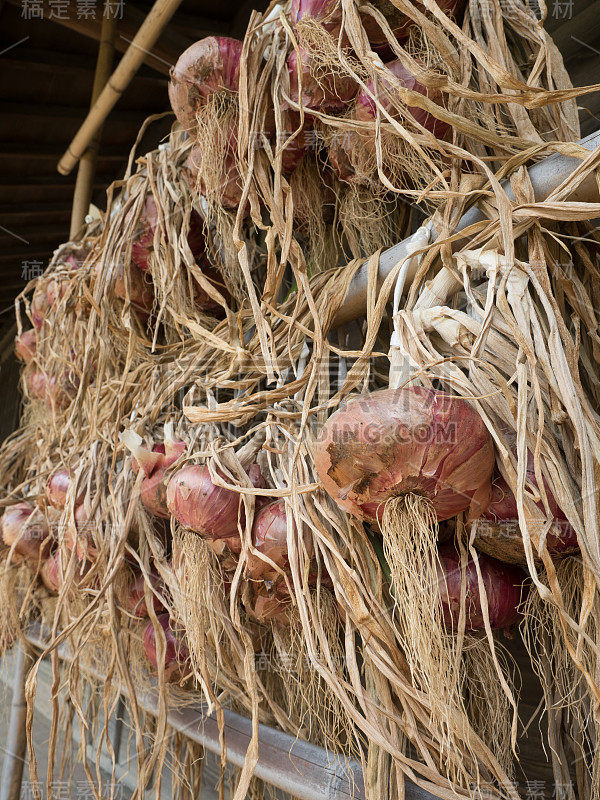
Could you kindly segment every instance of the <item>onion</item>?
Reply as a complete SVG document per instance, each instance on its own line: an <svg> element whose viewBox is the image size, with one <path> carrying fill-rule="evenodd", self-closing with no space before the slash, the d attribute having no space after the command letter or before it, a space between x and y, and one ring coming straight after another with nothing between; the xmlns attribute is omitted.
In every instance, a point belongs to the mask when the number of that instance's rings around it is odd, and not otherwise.
<svg viewBox="0 0 600 800"><path fill-rule="evenodd" d="M48 302L48 306L52 307L56 301L61 299L65 296L68 286L68 280L64 278L52 278L48 283L46 289L46 295Z"/></svg>
<svg viewBox="0 0 600 800"><path fill-rule="evenodd" d="M371 0L372 5L385 17L395 39L399 42L405 41L409 36L411 27L416 24L410 18L392 4L391 0ZM382 57L393 57L393 51L387 39L380 26L371 15L365 12L361 15L362 23L372 49ZM466 0L436 0L437 5L448 15L458 18L464 8Z"/></svg>
<svg viewBox="0 0 600 800"><path fill-rule="evenodd" d="M295 49L288 55L287 64L290 86L290 98L295 104L302 105L305 109L328 110L332 111L343 110L356 94L358 90L358 86L351 76L337 74L331 72L318 76L315 60L306 49L299 47L301 63L298 63L298 55ZM298 74L301 69L302 83L302 97L300 97L300 90Z"/></svg>
<svg viewBox="0 0 600 800"><path fill-rule="evenodd" d="M284 499L269 504L260 509L255 517L252 532L253 545L259 553L271 559L279 569L285 572L289 571L289 564L287 534L288 530L286 505ZM246 573L251 580L261 579L273 581L280 577L281 572L259 556L251 553L248 557ZM305 531L303 536L304 546L309 558L313 557L313 543L309 532ZM301 548L296 524L292 520L292 534L297 541L297 547Z"/></svg>
<svg viewBox="0 0 600 800"><path fill-rule="evenodd" d="M491 500L483 518L474 523L476 534L475 543L478 549L489 555L506 562L523 565L527 564L524 545L519 525L517 501L507 482L499 474L493 482ZM545 478L543 482L547 498L552 524L546 536L546 547L550 555L554 557L571 554L579 550L576 532L559 506ZM528 458L526 480L538 490L538 483L535 475L533 454L528 451ZM536 504L546 518L547 513L541 499ZM545 521L540 532L547 526Z"/></svg>
<svg viewBox="0 0 600 800"><path fill-rule="evenodd" d="M242 201L243 187L240 174L236 164L235 155L232 149L228 149L223 165L223 170L221 178L218 182L219 186L219 203L225 208L237 210ZM200 192L203 196L207 196L207 188L203 180L199 175L202 159L202 147L196 145L191 151L186 161L186 165L192 186Z"/></svg>
<svg viewBox="0 0 600 800"><path fill-rule="evenodd" d="M346 131L336 133L329 143L327 147L328 160L333 171L340 180L347 183L352 183L356 177L356 173L351 158L350 153L353 147L362 147L364 143L363 138L360 134L354 131Z"/></svg>
<svg viewBox="0 0 600 800"><path fill-rule="evenodd" d="M41 565L39 574L42 581L47 590L53 594L59 594L62 583L60 564L60 550L57 549L54 553L46 558Z"/></svg>
<svg viewBox="0 0 600 800"><path fill-rule="evenodd" d="M272 622L280 627L287 627L290 623L290 614L293 607L287 586L284 580L275 587L270 589L264 582L260 584L249 581L244 586L242 597L245 609L250 617L263 624Z"/></svg>
<svg viewBox="0 0 600 800"><path fill-rule="evenodd" d="M129 573L125 591L121 601L126 611L138 618L147 618L149 615L145 597L145 579L143 573L138 570ZM153 600L152 604L155 612L158 613L164 610L163 604L160 598L155 591L152 591ZM150 573L149 578L152 589L155 590L163 587L158 575Z"/></svg>
<svg viewBox="0 0 600 800"><path fill-rule="evenodd" d="M508 628L518 622L520 618L519 606L525 596L526 588L524 587L525 573L517 567L503 563L484 554L479 554L478 559L487 600L490 625L492 629ZM438 581L444 620L447 627L457 629L459 622L461 595L461 560L454 543L443 545L439 550ZM466 566L466 630L484 630L485 626L475 562L469 557Z"/></svg>
<svg viewBox="0 0 600 800"><path fill-rule="evenodd" d="M50 407L61 409L67 408L77 392L78 379L66 372L61 380L57 380L55 376L48 377L44 372L38 371L30 373L27 380L29 391L32 396L43 402Z"/></svg>
<svg viewBox="0 0 600 800"><path fill-rule="evenodd" d="M49 310L49 305L46 291L38 286L35 291L32 299L31 306L32 320L35 328L39 329L41 328Z"/></svg>
<svg viewBox="0 0 600 800"><path fill-rule="evenodd" d="M427 88L422 84L405 68L399 59L385 64L386 68L395 76L404 88L420 93L439 105L443 105L443 95L440 90ZM405 110L413 117L416 122L435 135L438 139L442 139L450 129L449 125L418 107L406 106ZM371 121L375 120L377 113L375 102L366 90L362 90L357 97L354 113L354 118L359 121ZM367 85L368 90L377 97L381 106L393 116L399 116L387 94L386 89L393 98L395 91L391 83L383 78L379 83L379 91L375 90L373 82L369 81Z"/></svg>
<svg viewBox="0 0 600 800"><path fill-rule="evenodd" d="M14 549L17 554L28 560L37 561L43 556L47 548L46 542L50 535L48 524L40 512L27 502L22 502L7 508L0 520L0 533L5 544Z"/></svg>
<svg viewBox="0 0 600 800"><path fill-rule="evenodd" d="M305 17L309 17L322 24L325 29L332 33L338 31L342 22L342 10L340 0L292 0L290 15L293 28Z"/></svg>
<svg viewBox="0 0 600 800"><path fill-rule="evenodd" d="M311 127L310 120L306 119L304 125L300 128L300 113L293 110L283 111L283 116L284 128L282 132L278 132L276 146L277 150L285 144L285 147L282 152L282 171L288 174L294 172L301 162L305 154L312 148L313 136L314 132ZM289 138L300 129L300 130L293 139Z"/></svg>
<svg viewBox="0 0 600 800"><path fill-rule="evenodd" d="M198 111L207 101L208 97L214 93L228 92L236 95L239 91L239 74L242 45L240 41L231 38L209 36L191 45L180 57L171 71L171 79L169 85L169 97L173 111L184 129L192 136L196 133L197 126L196 115Z"/></svg>
<svg viewBox="0 0 600 800"><path fill-rule="evenodd" d="M430 499L439 522L469 509L472 518L479 517L488 506L491 491L490 478L494 464L493 444L482 420L466 400L419 386L382 390L365 397L352 399L331 416L318 437L315 452L315 466L325 489L340 507L359 518L376 523L381 522L386 500L409 493Z"/></svg>
<svg viewBox="0 0 600 800"><path fill-rule="evenodd" d="M65 507L67 495L72 479L72 473L64 467L54 471L50 477L46 489L46 497L50 505L54 508L62 511ZM83 502L84 492L82 492L75 502L78 505Z"/></svg>
<svg viewBox="0 0 600 800"><path fill-rule="evenodd" d="M137 269L129 265L127 268L127 277L129 285L129 300L134 307L146 315L152 310L154 302L154 289L151 281L147 279L143 271ZM119 263L114 273L113 294L118 298L126 300L128 296L127 292L126 269L123 263Z"/></svg>
<svg viewBox="0 0 600 800"><path fill-rule="evenodd" d="M164 482L167 469L173 465L187 448L185 442L173 439L172 423L167 423L165 427L165 438L163 446L154 445L151 453L143 444L141 437L132 431L125 431L120 434L120 439L134 456L137 469L141 466L145 474L140 490L140 498L143 505L150 513L167 520L170 515L167 505L167 490Z"/></svg>
<svg viewBox="0 0 600 800"><path fill-rule="evenodd" d="M16 340L15 354L19 360L23 361L25 364L29 364L35 357L37 349L37 334L35 328L23 332Z"/></svg>
<svg viewBox="0 0 600 800"><path fill-rule="evenodd" d="M158 616L158 621L163 630L166 641L166 646L164 659L165 677L166 682L179 682L190 673L189 652L186 646L171 628L170 615L166 613ZM152 621L149 621L144 630L143 637L143 644L146 657L154 668L158 670L158 651L154 626Z"/></svg>
<svg viewBox="0 0 600 800"><path fill-rule="evenodd" d="M170 512L183 526L195 531L208 539L225 540L230 551L240 553L241 545L238 528L238 518L243 526L245 517L243 504L240 493L234 490L215 485L212 481L208 466L196 465L187 465L173 475L167 487L167 504ZM254 488L265 488L265 481L257 464L252 464L247 471Z"/></svg>
<svg viewBox="0 0 600 800"><path fill-rule="evenodd" d="M158 226L158 211L155 199L152 195L148 195L145 199L141 214L138 220L132 246L132 262L143 271L147 271L149 267L149 259L154 250L155 233ZM188 244L193 255L196 256L205 253L205 242L202 219L196 211L192 211L190 217L190 225L187 238ZM133 216L133 209L126 215L125 224Z"/></svg>
<svg viewBox="0 0 600 800"><path fill-rule="evenodd" d="M79 562L94 561L98 558L99 551L94 541L93 532L95 528L95 524L90 518L84 504L82 503L76 507L74 512L75 528L75 535L70 525L65 528L65 543L70 550L75 550Z"/></svg>

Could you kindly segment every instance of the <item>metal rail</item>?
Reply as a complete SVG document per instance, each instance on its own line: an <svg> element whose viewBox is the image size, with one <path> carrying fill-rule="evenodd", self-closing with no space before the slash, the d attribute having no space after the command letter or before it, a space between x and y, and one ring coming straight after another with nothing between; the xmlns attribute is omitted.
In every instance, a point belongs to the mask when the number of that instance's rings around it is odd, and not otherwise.
<svg viewBox="0 0 600 800"><path fill-rule="evenodd" d="M544 200L566 180L582 162L578 159L555 153L534 165L528 170L534 193L536 202ZM368 278L368 267L366 262L357 271L350 285L345 299L334 321L336 328L363 315L367 306ZM399 262L409 254L408 247L415 237L411 236L384 252L380 258L376 290L380 290L385 279ZM600 198L596 176L593 172L581 184L569 199L574 202L594 202ZM464 230L475 223L486 218L483 213L475 206L462 216L456 227L456 232ZM600 130L577 142L583 147L591 151L597 149L600 144ZM515 199L508 179L501 183L511 201ZM453 244L454 249L464 246L466 239L460 239ZM414 273L409 270L405 286L409 285ZM437 237L433 231L433 241Z"/></svg>
<svg viewBox="0 0 600 800"><path fill-rule="evenodd" d="M362 768L357 762L300 740L263 724L259 724L258 745L258 761L254 770L255 776L301 800L366 800ZM217 755L221 755L220 734L216 714L208 714L203 703L195 706L168 709L167 722L173 729ZM252 738L252 721L232 711L224 710L224 732L227 760L235 766L242 767ZM158 691L150 690L135 695L139 707L151 715L156 715L158 707ZM46 646L42 628L38 623L29 627L26 637L29 645L43 651ZM407 781L405 793L406 800L437 800L434 795ZM69 660L71 654L62 645L58 651L60 659ZM91 676L103 682L106 677L94 671ZM122 685L121 692L127 698L127 690Z"/></svg>

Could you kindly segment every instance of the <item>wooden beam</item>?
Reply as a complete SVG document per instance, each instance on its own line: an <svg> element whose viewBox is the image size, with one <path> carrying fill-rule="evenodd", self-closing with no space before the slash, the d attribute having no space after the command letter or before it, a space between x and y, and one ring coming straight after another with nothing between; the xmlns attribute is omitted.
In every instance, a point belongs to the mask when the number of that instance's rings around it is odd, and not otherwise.
<svg viewBox="0 0 600 800"><path fill-rule="evenodd" d="M8 102L0 100L0 118L15 117L38 118L36 119L81 120L87 113L89 109L67 106L45 105L41 104L37 106L29 103ZM125 109L117 109L111 115L111 120L124 124L139 127L149 113L142 111L132 111Z"/></svg>
<svg viewBox="0 0 600 800"><path fill-rule="evenodd" d="M168 76L170 68L175 62L179 56L194 40L173 31L164 31L159 41L152 46L152 52L146 52L143 60L148 66ZM125 2L123 6L123 19L118 20L118 29L114 47L120 52L125 53L145 18L146 14ZM64 19L57 19L55 15L51 17L51 6L48 0L42 0L44 17L46 19L90 38L100 41L101 35L101 19L79 19L74 16ZM10 4L21 8L23 0L7 0Z"/></svg>
<svg viewBox="0 0 600 800"><path fill-rule="evenodd" d="M0 142L0 160L13 160L16 158L23 158L28 160L35 159L52 159L56 160L63 152L63 148L49 145L38 145L40 146L29 145L25 146L20 143L10 142ZM127 154L121 148L105 148L100 156L101 160L125 162Z"/></svg>

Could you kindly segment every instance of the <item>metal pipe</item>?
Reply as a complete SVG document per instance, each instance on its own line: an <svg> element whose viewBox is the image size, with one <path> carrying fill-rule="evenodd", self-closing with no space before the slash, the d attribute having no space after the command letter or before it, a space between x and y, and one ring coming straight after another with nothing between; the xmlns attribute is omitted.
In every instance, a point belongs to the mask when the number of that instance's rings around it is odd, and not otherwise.
<svg viewBox="0 0 600 800"><path fill-rule="evenodd" d="M57 168L61 174L68 175L87 148L96 133L137 72L142 63L183 0L156 0L153 6L117 67L109 79L60 161Z"/></svg>
<svg viewBox="0 0 600 800"><path fill-rule="evenodd" d="M528 170L536 201L544 200L567 179L580 164L582 160L555 153L534 165ZM348 292L334 321L335 326L341 326L363 315L367 305L368 281L368 267L366 262L357 271L349 287ZM385 279L398 263L409 254L408 245L414 240L411 236L381 254L377 282L377 291L380 291ZM595 173L591 173L582 183L569 199L574 202L592 202L598 200L598 186ZM474 223L485 219L484 213L474 206L462 216L456 227L456 231L464 230ZM600 144L600 130L581 140L578 144L591 151L596 149ZM508 179L501 183L511 201L515 199ZM415 273L408 271L405 285L409 286ZM465 244L465 238L453 243L453 249ZM437 236L433 230L433 241Z"/></svg>
<svg viewBox="0 0 600 800"><path fill-rule="evenodd" d="M259 724L258 745L258 760L254 772L257 777L300 800L366 800L361 764L337 754L332 753L263 724ZM222 754L216 713L207 714L204 704L168 709L167 722L173 729L217 755ZM225 727L224 732L228 762L238 767L243 767L252 736L252 721L230 710L224 710ZM156 715L159 701L157 690L148 690L136 695L136 703L147 713ZM406 800L436 800L435 796L407 781L405 795ZM39 623L30 627L26 637L30 645L43 650L46 646ZM59 647L59 656L68 661L69 655L64 647ZM105 677L95 671L90 672L96 680L105 681ZM126 688L121 687L122 695L127 696Z"/></svg>
<svg viewBox="0 0 600 800"><path fill-rule="evenodd" d="M26 651L24 643L19 643L16 655L16 661L14 669L13 693L7 743L6 745L0 790L0 800L19 800L21 791L22 779L26 756L26 711L25 684L30 665L31 657Z"/></svg>

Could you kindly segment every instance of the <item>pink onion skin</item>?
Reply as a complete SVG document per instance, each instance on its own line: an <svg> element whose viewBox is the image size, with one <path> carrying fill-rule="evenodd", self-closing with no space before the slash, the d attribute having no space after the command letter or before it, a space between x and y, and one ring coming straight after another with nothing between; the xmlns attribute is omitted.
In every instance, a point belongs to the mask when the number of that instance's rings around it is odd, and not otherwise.
<svg viewBox="0 0 600 800"><path fill-rule="evenodd" d="M295 103L302 106L306 109L337 111L344 110L356 95L359 87L354 80L349 76L336 75L332 74L325 76L319 81L314 78L311 69L312 58L306 49L300 48L300 64L298 60L297 50L292 50L287 59L287 66L290 84L290 99ZM300 98L300 90L298 74L301 69L302 81L302 95Z"/></svg>
<svg viewBox="0 0 600 800"><path fill-rule="evenodd" d="M413 492L431 499L440 522L469 509L471 519L480 516L488 506L491 493L490 480L494 464L493 442L481 418L466 400L419 386L411 386L401 389L388 389L350 400L330 417L317 439L315 450L315 466L325 489L341 508L356 517L377 524L381 521L387 498Z"/></svg>
<svg viewBox="0 0 600 800"><path fill-rule="evenodd" d="M300 20L305 17L311 17L322 24L325 29L332 33L339 31L342 21L342 10L340 0L292 0L290 15L292 26L295 27Z"/></svg>
<svg viewBox="0 0 600 800"><path fill-rule="evenodd" d="M181 441L169 442L169 452L167 456L167 443L162 445L163 455L160 451L161 445L154 445L152 452L157 454L158 458L154 467L149 471L145 468L146 476L142 482L140 489L140 500L148 512L163 519L170 519L170 514L167 504L167 489L164 481L167 469L182 455L186 448L185 442Z"/></svg>
<svg viewBox="0 0 600 800"><path fill-rule="evenodd" d="M162 628L166 639L165 658L165 682L179 682L191 671L189 661L189 652L184 643L180 641L172 630L170 624L170 615L166 613L158 616L158 621ZM143 643L145 654L149 662L154 668L158 670L158 659L156 635L153 623L149 621L144 630Z"/></svg>
<svg viewBox="0 0 600 800"><path fill-rule="evenodd" d="M238 529L238 516L243 525L244 517L244 508L241 496L237 491L213 484L208 467L199 465L187 465L172 476L167 487L167 505L170 512L183 526L195 531L205 537L216 540L227 539L231 545L230 550L240 553L241 547ZM264 478L257 465L252 465L247 471L255 488L265 488Z"/></svg>
<svg viewBox="0 0 600 800"><path fill-rule="evenodd" d="M205 104L209 96L216 92L227 92L235 94L239 92L239 77L242 43L238 40L226 37L209 36L193 44L184 51L171 71L171 78L168 89L171 106L178 120L184 129L193 136L197 130L196 114L199 108Z"/></svg>
<svg viewBox="0 0 600 800"><path fill-rule="evenodd" d="M66 293L68 284L66 279L62 279L52 278L48 283L46 289L46 295L48 302L48 306L51 307L57 302L55 301L62 299Z"/></svg>
<svg viewBox="0 0 600 800"><path fill-rule="evenodd" d="M255 517L252 532L253 545L259 553L268 557L284 572L289 572L289 565L287 535L287 514L285 501L279 500L265 506L259 510ZM282 576L280 572L258 556L251 553L248 556L246 571L247 577L252 580L268 580L273 581ZM304 542L309 558L313 556L313 545L311 536L305 531ZM298 540L298 530L293 522L293 534Z"/></svg>
<svg viewBox="0 0 600 800"><path fill-rule="evenodd" d="M58 595L62 584L60 569L60 550L56 550L53 554L47 557L41 565L39 574L43 584L48 591L53 594Z"/></svg>
<svg viewBox="0 0 600 800"><path fill-rule="evenodd" d="M384 66L397 78L403 87L421 94L439 105L442 105L443 95L441 91L434 89L429 89L422 84L405 68L400 60L394 60ZM439 139L443 139L450 129L449 125L423 110L417 107L407 106L406 109L419 124L432 133ZM354 118L359 121L369 122L376 119L376 105L365 89L358 94L354 112ZM393 115L394 110L391 102L382 90L375 92L373 82L369 81L367 85L369 91L377 95L382 106ZM393 86L383 78L382 84L393 93Z"/></svg>
<svg viewBox="0 0 600 800"><path fill-rule="evenodd" d="M28 365L35 358L37 350L37 334L35 328L33 328L24 332L16 338L15 353L18 359Z"/></svg>
<svg viewBox="0 0 600 800"><path fill-rule="evenodd" d="M144 462L145 464L144 470L148 476L153 472L160 461L160 459L154 457ZM165 454L165 445L162 443L155 443L150 452L154 454ZM137 458L132 457L131 464L132 471L137 474L140 468L140 465ZM141 450L148 450L147 445L143 444L141 446Z"/></svg>
<svg viewBox="0 0 600 800"><path fill-rule="evenodd" d="M140 619L149 617L148 609L145 598L145 580L144 575L138 570L130 574L125 593L122 603L127 612ZM164 606L159 597L154 592L152 593L153 599L152 603L155 613L158 614L164 610ZM159 589L162 585L158 576L150 573L150 583L154 589Z"/></svg>
<svg viewBox="0 0 600 800"><path fill-rule="evenodd" d="M30 503L22 502L7 508L0 520L0 533L5 544L9 547L15 547L15 553L28 560L38 561L47 549L50 532L46 521L41 515Z"/></svg>
<svg viewBox="0 0 600 800"><path fill-rule="evenodd" d="M292 109L283 113L284 130L278 133L275 151L286 145L282 152L282 169L284 173L290 174L295 171L302 161L306 153L310 151L312 147L311 128L310 120L307 117L303 126L300 128L300 114ZM290 141L287 140L301 128L299 133Z"/></svg>
<svg viewBox="0 0 600 800"><path fill-rule="evenodd" d="M524 585L526 574L516 566L504 563L481 553L478 558L487 600L491 629L509 628L520 621L519 605L525 598L527 589ZM444 621L447 627L456 630L459 623L461 588L460 556L453 542L439 547L438 584L441 596ZM475 631L485 629L484 617L480 599L479 587L475 562L469 557L466 567L466 630Z"/></svg>

